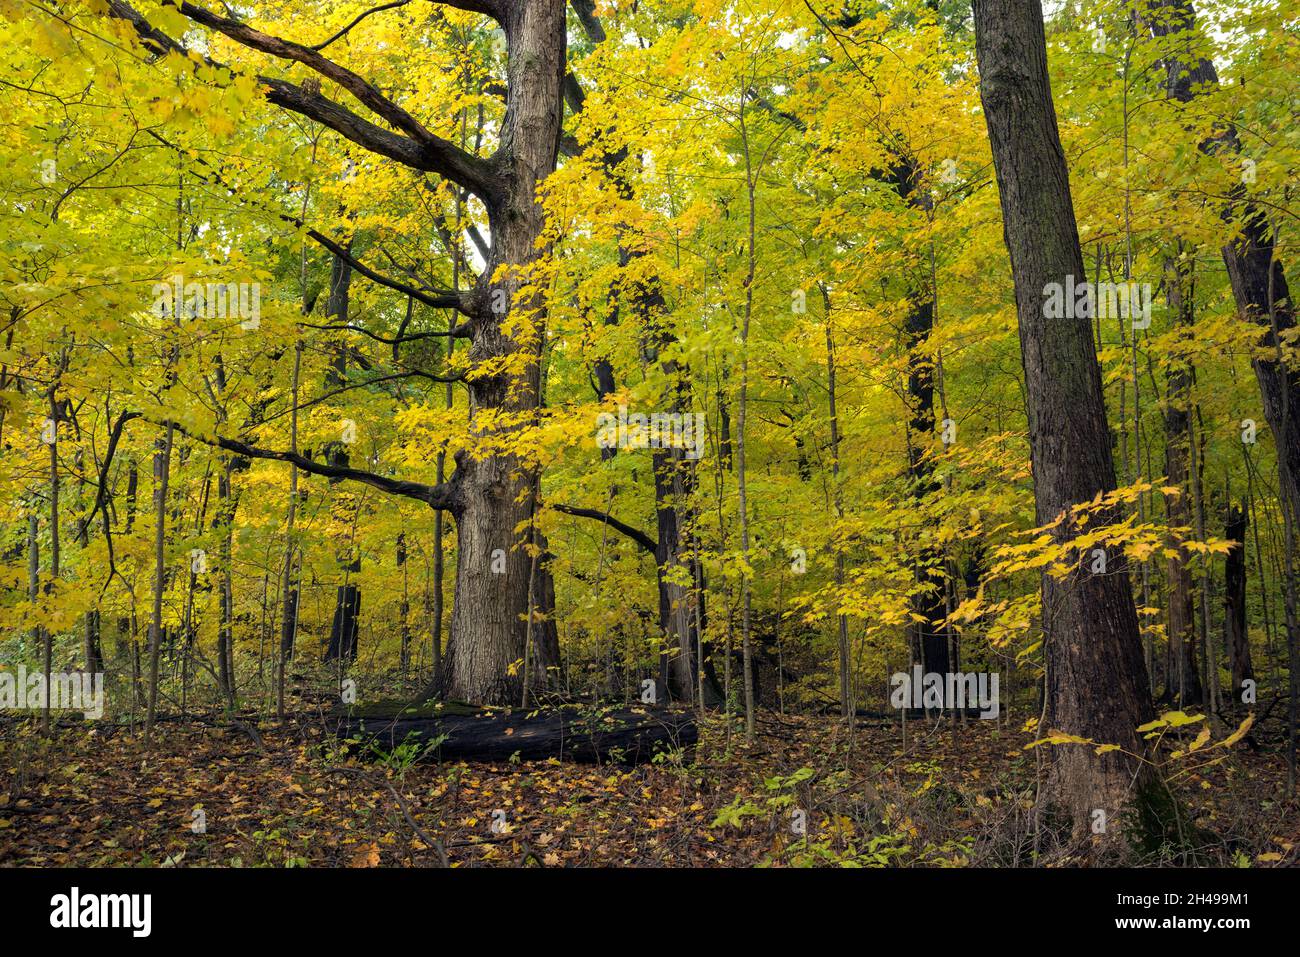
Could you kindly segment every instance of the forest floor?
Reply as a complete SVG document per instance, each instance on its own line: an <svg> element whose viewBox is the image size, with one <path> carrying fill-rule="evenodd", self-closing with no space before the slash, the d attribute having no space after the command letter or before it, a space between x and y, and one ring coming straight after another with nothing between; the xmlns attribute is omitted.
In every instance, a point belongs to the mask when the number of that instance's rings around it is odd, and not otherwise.
<svg viewBox="0 0 1300 957"><path fill-rule="evenodd" d="M906 750L897 723L861 720L850 730L831 717L763 715L753 744L718 715L705 718L695 753L632 768L562 763L405 765L397 759L360 761L343 753L317 722L162 723L149 749L138 730L90 724L60 728L48 742L28 723L0 724L0 865L139 866L526 866L1007 865L1032 862L1031 804L1038 758L1031 731L978 719L960 727L911 722ZM1282 798L1286 767L1281 740L1260 735L1261 748L1218 749L1193 766L1179 763L1174 789L1201 838L1196 863L1241 866L1294 866L1300 857L1300 812Z"/></svg>

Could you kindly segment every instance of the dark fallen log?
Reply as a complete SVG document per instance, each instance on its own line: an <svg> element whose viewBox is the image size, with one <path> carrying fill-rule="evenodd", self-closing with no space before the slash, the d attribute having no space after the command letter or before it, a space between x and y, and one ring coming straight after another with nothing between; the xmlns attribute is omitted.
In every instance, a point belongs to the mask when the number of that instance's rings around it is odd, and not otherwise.
<svg viewBox="0 0 1300 957"><path fill-rule="evenodd" d="M519 709L480 709L462 705L433 706L417 709L406 708L385 715L385 707L360 709L336 716L336 732L341 739L352 741L357 752L390 752L403 745L421 747L420 760L493 762L556 759L579 762L646 763L657 754L693 748L698 738L695 716L689 711L642 707L622 709L567 706L530 711Z"/></svg>

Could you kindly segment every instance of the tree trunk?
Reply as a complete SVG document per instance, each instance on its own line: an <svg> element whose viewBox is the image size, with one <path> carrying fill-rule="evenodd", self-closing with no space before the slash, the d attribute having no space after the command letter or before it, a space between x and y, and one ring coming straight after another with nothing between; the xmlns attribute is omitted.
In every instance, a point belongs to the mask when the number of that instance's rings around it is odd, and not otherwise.
<svg viewBox="0 0 1300 957"><path fill-rule="evenodd" d="M1271 348L1276 341L1272 326L1275 317L1278 331L1286 331L1295 325L1294 309L1282 264L1276 257L1266 212L1250 201L1242 184L1237 184L1225 215L1240 220L1241 234L1222 250L1238 311L1244 317L1266 328L1264 344ZM1273 358L1255 358L1253 365L1262 395L1266 418L1274 434L1280 456L1285 458L1287 467L1283 469L1283 490L1293 515L1300 515L1300 415L1292 415L1289 422L1283 422L1284 392L1292 410L1300 409L1300 375L1284 370ZM1165 59L1167 95L1185 104L1197 95L1198 88L1218 85L1218 73L1212 61L1200 57L1194 63L1171 56ZM1196 32L1195 11L1189 0L1153 0L1151 9L1167 11L1162 20L1150 22L1151 33L1157 37ZM1230 125L1199 145L1203 152L1241 151L1236 129Z"/></svg>
<svg viewBox="0 0 1300 957"><path fill-rule="evenodd" d="M299 499L298 482L298 468L291 463L290 467L286 529L286 539L281 589L282 601L279 653L279 665L277 673L277 715L282 719L285 713L284 703L285 671L293 654L297 627L299 594L293 575L296 550L296 518ZM291 386L290 451L296 454L298 450L298 414L301 362L303 347L300 339L295 343L293 372Z"/></svg>
<svg viewBox="0 0 1300 957"><path fill-rule="evenodd" d="M1166 566L1169 661L1166 687L1169 700L1178 707L1202 703L1203 697L1195 653L1195 625L1191 575L1185 551L1169 559ZM1192 375L1186 359L1176 354L1168 374L1167 406L1164 420L1166 440L1166 470L1169 486L1180 488L1180 493L1166 498L1166 526L1188 529L1192 526L1191 504L1192 489L1188 464L1191 438L1189 401ZM1181 337L1191 335L1193 302L1190 270L1171 260L1166 265L1167 295L1168 306Z"/></svg>
<svg viewBox="0 0 1300 957"><path fill-rule="evenodd" d="M540 551L534 588L535 610L531 643L531 688L536 691L561 687L561 656L556 617L556 597L554 579L549 564L554 557L550 552L547 537L538 528L537 541Z"/></svg>
<svg viewBox="0 0 1300 957"><path fill-rule="evenodd" d="M417 718L406 713L395 716L340 716L335 727L340 739L373 743L386 752L410 742L441 742L420 755L421 760L503 762L557 759L569 761L632 764L652 761L656 754L694 747L698 734L693 712L642 707L615 710L595 717L576 707L529 711L525 709L483 711L467 708L451 708L438 715Z"/></svg>
<svg viewBox="0 0 1300 957"><path fill-rule="evenodd" d="M1051 283L1061 288L1085 275L1065 163L1050 90L1040 0L974 0L974 15L981 96L989 131L1015 288L1026 392L1037 523L1044 525L1065 516L1052 531L1053 541L1066 546L1077 532L1068 510L1116 487L1099 367L1091 340L1090 309L1072 319L1046 317L1043 296ZM1131 827L1121 814L1150 783L1135 729L1153 716L1136 615L1127 573L1122 569L1092 576L1082 564L1066 580L1043 577L1042 614L1046 663L1045 729L1055 729L1121 748L1098 755L1093 746L1063 745L1044 753L1049 770L1039 797L1039 811L1061 815L1078 839L1087 837L1094 810L1103 809L1113 823L1102 838L1109 843ZM1118 516L1094 516L1090 529Z"/></svg>
<svg viewBox="0 0 1300 957"><path fill-rule="evenodd" d="M146 744L150 741L155 717L159 682L159 661L162 633L163 597L166 579L165 543L166 521L166 509L170 472L170 462L174 438L174 427L169 423L155 458L155 466L158 483L155 494L155 522L153 602L148 637L149 649L149 679L147 712L145 730Z"/></svg>
<svg viewBox="0 0 1300 957"><path fill-rule="evenodd" d="M234 710L236 698L236 679L233 654L234 634L233 541L233 528L237 504L233 487L233 477L238 464L234 457L226 455L218 481L218 511L213 523L220 532L219 551L220 580L218 642L217 648L219 689L229 709Z"/></svg>
<svg viewBox="0 0 1300 957"><path fill-rule="evenodd" d="M352 584L344 584L337 587L335 609L326 653L324 657L324 661L355 661L357 654L357 640L362 596L358 587Z"/></svg>
<svg viewBox="0 0 1300 957"><path fill-rule="evenodd" d="M473 297L469 357L472 367L509 360L509 370L471 377L468 383L470 431L475 441L493 448L493 454L481 456L458 452L452 481L452 510L457 524L457 567L451 631L439 687L448 697L488 704L512 704L520 699L520 676L514 666L523 659L526 637L531 560L516 529L529 527L536 481L536 465L508 450L514 433L531 422L539 400L540 346L544 335L545 303L541 293L522 289L527 266L541 255L536 242L545 223L536 188L555 168L563 114L562 85L566 64L565 3L561 0L530 0L506 5L501 14L508 47L507 101L496 164L500 186L486 201L492 237L491 255Z"/></svg>
<svg viewBox="0 0 1300 957"><path fill-rule="evenodd" d="M936 420L934 404L935 357L929 343L933 329L935 300L928 280L906 275L903 280L909 284L909 307L905 327L908 356L908 475L912 485L912 493L919 502L936 493L940 488L933 478L933 445ZM924 619L916 624L913 659L922 664L925 673L947 674L952 668L947 635L941 623L947 613L945 609L946 580L940 557L933 549L924 549L917 555L915 573L919 590L912 600L912 611ZM914 208L927 201L918 193L918 171L914 158L902 156L891 173L890 181L899 195Z"/></svg>
<svg viewBox="0 0 1300 957"><path fill-rule="evenodd" d="M351 574L361 571L360 556L355 544L355 536L350 536L345 547L340 547L336 553L337 566L344 579L336 588L336 602L327 649L323 661L354 661L356 657L361 597L360 588L349 580ZM326 316L331 324L346 325L350 317L351 265L342 257L336 255L332 262ZM347 444L353 440L345 434L327 446L326 457L329 466L346 469L351 463ZM347 373L346 354L339 350L327 372L327 387L334 389L344 387ZM354 501L345 507L336 493L330 506L335 523L356 525L354 510L360 506ZM336 490L341 480L331 480L331 488ZM352 240L348 240L347 249L351 250Z"/></svg>
<svg viewBox="0 0 1300 957"><path fill-rule="evenodd" d="M1247 575L1245 545L1248 518L1244 507L1229 503L1226 509L1224 538L1233 544L1225 560L1224 609L1225 613L1224 644L1228 654L1232 680L1231 699L1235 706L1241 704L1243 682L1254 679L1247 625Z"/></svg>
<svg viewBox="0 0 1300 957"><path fill-rule="evenodd" d="M683 557L687 544L684 527L690 525L689 500L697 485L695 461L677 449L660 449L653 455L653 465L657 534L655 552L659 623L666 644L661 659L661 675L673 700L692 702L698 697L713 705L722 699L714 681L705 679L698 659L701 645L695 603L700 600L693 571ZM665 323L666 306L658 277L653 275L621 287L621 278L612 283L604 324L612 327L620 322L620 297L626 295L640 324L643 357L647 365L656 364L670 382L665 394L669 412L686 415L690 410L690 368L674 359L662 359L675 340ZM630 203L635 197L634 186L624 168L630 154L626 144L605 148L600 157L601 169L621 199ZM643 236L628 244L629 225L619 223L619 262L624 271L648 255L650 247ZM601 355L593 364L594 387L599 400L613 394L616 388L615 368L607 355ZM571 76L564 88L572 111L581 111L585 95ZM592 43L605 43L605 35L593 13L582 21ZM617 446L601 447L602 462L617 456Z"/></svg>

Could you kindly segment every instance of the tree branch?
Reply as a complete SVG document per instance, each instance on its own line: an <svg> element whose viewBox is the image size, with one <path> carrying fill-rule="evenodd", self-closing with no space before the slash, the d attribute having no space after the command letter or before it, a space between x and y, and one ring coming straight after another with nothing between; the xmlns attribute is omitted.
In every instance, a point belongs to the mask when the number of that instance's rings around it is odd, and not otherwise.
<svg viewBox="0 0 1300 957"><path fill-rule="evenodd" d="M397 479L358 469L320 463L293 452L265 449L237 440L221 436L206 436L197 434L174 422L152 420L156 426L164 427L169 424L183 435L205 444L223 449L248 458L281 461L293 464L303 471L333 479L354 481L371 486L389 494L402 496L421 501L438 510L450 510L452 506L452 485L447 482L431 485Z"/></svg>
<svg viewBox="0 0 1300 957"><path fill-rule="evenodd" d="M570 5L588 37L594 43L603 43L606 39L606 34L595 12L595 5L594 0L570 0Z"/></svg>
<svg viewBox="0 0 1300 957"><path fill-rule="evenodd" d="M349 249L315 229L307 227L301 219L279 210L270 210L279 219L305 231L306 235L334 255L348 263L353 270L377 284L401 293L432 308L443 309L454 309L467 315L472 315L462 293L446 290L431 293L378 273L353 256ZM201 157L195 155L192 159L210 171L211 179L200 172L193 174L205 182L214 182L243 202L248 202L214 167ZM149 134L163 145L182 153L181 149L153 130L147 130ZM457 326L452 334L458 337L467 337L472 333L467 325ZM447 336L446 332L422 334L422 337ZM320 325L316 328L334 328Z"/></svg>
<svg viewBox="0 0 1300 957"><path fill-rule="evenodd" d="M424 126L356 74L336 64L310 48L259 32L238 21L223 18L183 1L177 7L189 19L222 33L245 47L304 64L343 87L374 112L407 135L400 135L370 122L324 96L282 79L260 75L256 78L267 90L267 101L324 124L358 145L415 169L435 173L452 180L486 199L495 199L501 191L493 162L476 156L429 132ZM108 15L130 22L149 50L161 54L175 52L188 56L185 46L155 28L124 0L108 0ZM234 72L229 66L204 58L210 65Z"/></svg>
<svg viewBox="0 0 1300 957"><path fill-rule="evenodd" d="M657 543L650 536L614 518L606 513L594 509L571 506L563 504L548 504L551 509L566 514L594 519L623 534L652 554L656 553Z"/></svg>
<svg viewBox="0 0 1300 957"><path fill-rule="evenodd" d="M354 28L366 18L376 13L404 6L412 0L395 0L393 1L364 11L356 17L345 27L334 34L326 40L309 48L314 51L320 51L345 36Z"/></svg>

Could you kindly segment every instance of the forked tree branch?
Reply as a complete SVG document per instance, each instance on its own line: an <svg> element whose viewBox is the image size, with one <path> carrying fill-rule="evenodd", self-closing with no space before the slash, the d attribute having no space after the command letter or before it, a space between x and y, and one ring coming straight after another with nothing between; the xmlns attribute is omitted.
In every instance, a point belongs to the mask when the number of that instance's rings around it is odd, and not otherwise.
<svg viewBox="0 0 1300 957"><path fill-rule="evenodd" d="M346 89L369 109L407 136L383 128L321 94L280 78L258 75L269 102L315 120L366 149L422 171L433 172L455 182L488 200L496 200L502 189L493 161L475 156L428 131L422 124L352 71L340 66L311 48L260 32L238 21L218 16L185 1L176 6L185 17L226 35L243 46L283 59L302 63ZM146 47L159 54L175 52L188 57L189 53L183 45L155 27L124 0L108 0L108 15L130 22ZM207 64L234 72L231 67L204 57Z"/></svg>

